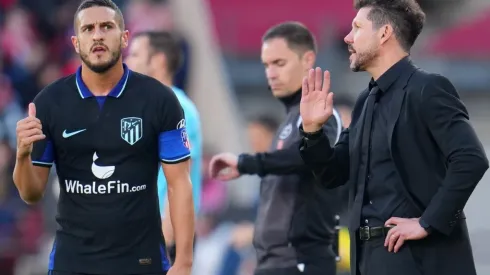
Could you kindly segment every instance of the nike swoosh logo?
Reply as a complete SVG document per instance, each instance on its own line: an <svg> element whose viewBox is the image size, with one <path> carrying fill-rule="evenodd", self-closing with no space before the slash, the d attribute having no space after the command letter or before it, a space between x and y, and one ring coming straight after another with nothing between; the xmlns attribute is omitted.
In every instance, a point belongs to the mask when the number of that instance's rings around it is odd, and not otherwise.
<svg viewBox="0 0 490 275"><path fill-rule="evenodd" d="M86 129L83 129L76 131L68 133L65 129L64 132L62 134L63 138L68 138L75 135L80 133L86 131Z"/></svg>

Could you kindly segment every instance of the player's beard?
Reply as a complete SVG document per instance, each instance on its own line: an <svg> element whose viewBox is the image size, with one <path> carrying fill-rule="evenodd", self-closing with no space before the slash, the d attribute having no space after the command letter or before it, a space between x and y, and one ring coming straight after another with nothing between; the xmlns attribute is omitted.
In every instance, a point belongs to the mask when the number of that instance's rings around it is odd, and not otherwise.
<svg viewBox="0 0 490 275"><path fill-rule="evenodd" d="M120 58L122 53L122 45L120 44L115 51L110 52L111 57L110 58L107 62L96 64L91 63L89 59L89 54L84 52L80 50L80 57L83 63L91 70L96 73L97 73L101 74L106 72L113 67L114 67Z"/></svg>
<svg viewBox="0 0 490 275"><path fill-rule="evenodd" d="M355 72L365 71L368 66L376 59L378 55L378 51L376 47L372 47L363 52L357 52L356 50L354 63L352 64L351 69L354 73Z"/></svg>

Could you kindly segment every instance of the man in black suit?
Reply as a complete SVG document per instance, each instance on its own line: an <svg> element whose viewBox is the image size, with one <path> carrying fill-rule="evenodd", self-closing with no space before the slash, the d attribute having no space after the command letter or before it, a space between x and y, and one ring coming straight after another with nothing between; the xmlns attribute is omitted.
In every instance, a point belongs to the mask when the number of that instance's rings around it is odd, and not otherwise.
<svg viewBox="0 0 490 275"><path fill-rule="evenodd" d="M488 168L488 162L483 148L470 123L467 111L450 81L443 76L426 72L414 66L409 58L409 51L423 27L425 16L415 0L361 0L356 3L357 16L353 19L352 30L345 38L350 52L350 66L353 71L367 71L372 77L368 88L360 94L353 111L350 128L345 130L334 147L330 146L322 125L332 115L333 95L330 91L330 76L326 70L322 84L322 69L311 70L303 82L300 110L303 121L301 128L303 140L300 147L302 157L322 184L329 189L346 184L350 185L349 205L352 211L349 225L351 240L351 269L354 275L412 275L433 274L456 275L476 275L475 267L463 209L472 192Z"/></svg>

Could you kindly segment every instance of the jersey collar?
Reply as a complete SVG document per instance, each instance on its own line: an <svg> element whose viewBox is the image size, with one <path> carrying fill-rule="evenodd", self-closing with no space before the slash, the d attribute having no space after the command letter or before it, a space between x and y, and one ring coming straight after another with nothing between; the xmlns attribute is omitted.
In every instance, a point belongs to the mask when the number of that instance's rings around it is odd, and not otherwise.
<svg viewBox="0 0 490 275"><path fill-rule="evenodd" d="M122 94L126 86L130 71L127 67L125 63L124 65L123 63L124 73L122 77L112 90L109 92L108 96L119 98ZM83 99L91 97L95 96L92 93L85 84L82 79L81 74L81 69L82 67L80 66L77 71L76 74L76 84L78 91L80 95Z"/></svg>

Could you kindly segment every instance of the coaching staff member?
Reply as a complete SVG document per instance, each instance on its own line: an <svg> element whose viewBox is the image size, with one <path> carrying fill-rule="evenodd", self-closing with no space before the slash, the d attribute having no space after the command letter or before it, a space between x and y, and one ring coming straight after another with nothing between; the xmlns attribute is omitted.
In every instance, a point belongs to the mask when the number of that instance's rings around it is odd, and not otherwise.
<svg viewBox="0 0 490 275"><path fill-rule="evenodd" d="M345 37L350 53L350 66L353 71L367 71L372 77L368 88L361 93L354 109L351 127L343 132L339 142L332 148L322 126L332 114L333 95L329 90L330 82L329 73L325 72L323 83L321 69L311 70L308 77L304 79L301 112L303 119L303 142L300 149L302 157L327 189L346 184L350 185L351 219L349 225L351 236L351 270L357 275L387 275L391 274L408 275L438 274L451 275L476 275L475 267L463 209L473 190L488 168L488 162L481 144L469 121L468 113L452 83L443 76L426 72L413 65L408 56L410 49L423 27L425 15L415 0L360 0L356 5L358 12L352 23L352 31Z"/></svg>
<svg viewBox="0 0 490 275"><path fill-rule="evenodd" d="M320 274L325 275L335 274L335 256L331 247L334 237L334 218L336 205L332 203L335 195L314 183L310 170L305 166L298 152L300 138L297 126L302 123L299 114L299 103L301 99L301 85L302 79L314 65L316 56L316 45L314 37L306 27L298 23L288 22L273 27L264 34L261 57L271 91L286 107L287 116L278 130L270 151L266 153L233 155L228 153L215 156L210 163L211 175L223 180L230 180L245 174L255 174L263 177L260 189L260 200L253 241L257 253L258 261L256 275ZM334 144L341 132L341 121L336 111L324 126L329 136L327 142ZM227 168L227 173L218 173Z"/></svg>
<svg viewBox="0 0 490 275"><path fill-rule="evenodd" d="M182 108L174 93L155 79L131 71L122 63L121 52L128 44L128 32L124 28L124 20L118 7L111 0L87 0L80 5L75 15L75 36L71 37L75 49L83 62L76 74L61 79L44 88L29 106L29 116L18 123L17 130L18 137L17 160L13 178L22 199L28 203L33 203L41 199L45 190L50 166L55 162L60 184L57 220L59 227L49 260L49 274L165 274L176 275L190 275L192 262L192 243L194 232L194 213L192 205L192 188L189 176L189 150ZM177 248L176 262L170 269L166 256L158 203L157 180L160 161L169 186L169 200Z"/></svg>

